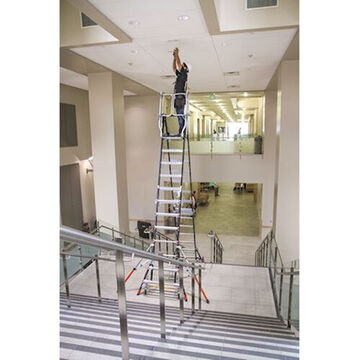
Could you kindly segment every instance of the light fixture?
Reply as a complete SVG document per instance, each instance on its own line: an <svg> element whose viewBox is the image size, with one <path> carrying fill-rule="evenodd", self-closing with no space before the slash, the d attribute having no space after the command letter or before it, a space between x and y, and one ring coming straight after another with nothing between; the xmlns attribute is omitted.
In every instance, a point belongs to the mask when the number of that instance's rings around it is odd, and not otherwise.
<svg viewBox="0 0 360 360"><path fill-rule="evenodd" d="M140 22L135 20L132 20L128 22L129 25L136 26L140 25Z"/></svg>
<svg viewBox="0 0 360 360"><path fill-rule="evenodd" d="M191 18L187 15L180 15L178 18L179 21L186 21L190 19Z"/></svg>
<svg viewBox="0 0 360 360"><path fill-rule="evenodd" d="M92 169L88 168L86 170L87 175L89 172L93 172L93 166L92 159L93 161L93 156L92 156L87 159L89 162L92 168L90 168Z"/></svg>
<svg viewBox="0 0 360 360"><path fill-rule="evenodd" d="M247 97L249 95L247 94L249 93L245 92L244 91L243 96Z"/></svg>

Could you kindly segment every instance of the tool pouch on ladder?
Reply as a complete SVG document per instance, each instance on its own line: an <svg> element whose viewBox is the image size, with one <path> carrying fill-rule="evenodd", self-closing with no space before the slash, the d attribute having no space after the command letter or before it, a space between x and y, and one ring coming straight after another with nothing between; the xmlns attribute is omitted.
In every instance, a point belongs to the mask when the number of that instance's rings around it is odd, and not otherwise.
<svg viewBox="0 0 360 360"><path fill-rule="evenodd" d="M185 105L185 96L183 95L176 95L175 98L174 106L177 110L178 109Z"/></svg>

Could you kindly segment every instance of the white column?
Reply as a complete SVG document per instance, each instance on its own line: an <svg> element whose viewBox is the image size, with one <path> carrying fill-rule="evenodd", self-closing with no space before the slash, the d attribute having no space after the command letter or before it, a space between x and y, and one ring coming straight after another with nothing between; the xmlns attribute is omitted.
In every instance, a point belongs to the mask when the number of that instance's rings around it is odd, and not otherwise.
<svg viewBox="0 0 360 360"><path fill-rule="evenodd" d="M291 61L283 61L279 69L278 91L277 132L277 142L275 176L275 199L274 214L275 232L277 240L283 259L286 263L299 257L299 60L293 60Z"/></svg>
<svg viewBox="0 0 360 360"><path fill-rule="evenodd" d="M120 228L121 231L129 231L127 177L126 170L125 135L124 108L124 104L123 91L121 81L117 75L111 72L103 72L101 73L92 73L88 75L89 87L89 102L92 148L94 168L94 182L95 198L97 219Z"/></svg>

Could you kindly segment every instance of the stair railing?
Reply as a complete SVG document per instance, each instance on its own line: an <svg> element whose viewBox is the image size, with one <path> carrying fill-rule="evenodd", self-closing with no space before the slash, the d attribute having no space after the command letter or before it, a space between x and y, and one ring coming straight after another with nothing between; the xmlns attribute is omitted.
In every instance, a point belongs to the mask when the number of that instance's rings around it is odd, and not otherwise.
<svg viewBox="0 0 360 360"><path fill-rule="evenodd" d="M180 288L179 295L180 323L184 323L184 294L183 267L192 268L192 289L191 293L192 313L195 313L195 270L198 270L199 284L198 292L199 308L201 310L201 279L202 267L198 265L186 263L150 252L144 251L136 248L123 245L120 238L114 237L115 241L106 240L94 235L76 230L65 226L60 226L60 240L82 245L89 245L101 249L115 251L116 255L115 259L96 256L92 257L84 255L74 254L63 251L60 252L63 262L63 268L65 280L65 287L67 302L67 306L71 307L69 280L67 269L67 258L70 256L81 256L95 262L98 299L101 303L101 294L99 268L99 260L115 262L119 313L122 354L123 360L129 360L129 346L126 303L125 280L124 254L133 255L137 257L144 258L158 262L159 272L160 325L161 333L161 338L165 339L166 335L165 308L164 263L170 263L179 267L179 272Z"/></svg>
<svg viewBox="0 0 360 360"><path fill-rule="evenodd" d="M221 264L223 260L223 256L224 248L216 233L211 230L208 234L208 236L210 240L210 262L213 263L217 263Z"/></svg>
<svg viewBox="0 0 360 360"><path fill-rule="evenodd" d="M289 328L293 325L298 329L299 327L298 319L296 319L293 313L293 308L295 305L294 298L296 285L298 289L300 271L299 268L299 260L292 260L290 266L285 267L283 261L272 229L266 236L259 246L255 253L255 266L268 268L269 272L277 315L281 319L286 322Z"/></svg>

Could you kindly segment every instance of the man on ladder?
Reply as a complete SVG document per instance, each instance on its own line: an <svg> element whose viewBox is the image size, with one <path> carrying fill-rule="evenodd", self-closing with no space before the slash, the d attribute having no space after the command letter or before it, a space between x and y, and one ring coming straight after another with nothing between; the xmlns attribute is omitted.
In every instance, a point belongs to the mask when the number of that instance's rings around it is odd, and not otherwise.
<svg viewBox="0 0 360 360"><path fill-rule="evenodd" d="M185 136L185 131L184 127L185 125L184 112L186 100L185 94L187 85L187 81L189 69L186 63L181 63L179 56L179 49L175 48L173 52L173 70L176 75L176 80L174 90L174 94L180 94L175 96L174 106L178 115L177 115L179 126L179 133L175 135L176 137L181 136Z"/></svg>

